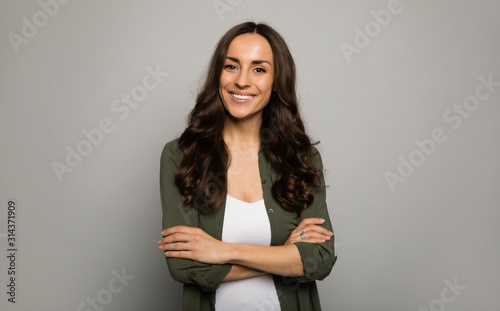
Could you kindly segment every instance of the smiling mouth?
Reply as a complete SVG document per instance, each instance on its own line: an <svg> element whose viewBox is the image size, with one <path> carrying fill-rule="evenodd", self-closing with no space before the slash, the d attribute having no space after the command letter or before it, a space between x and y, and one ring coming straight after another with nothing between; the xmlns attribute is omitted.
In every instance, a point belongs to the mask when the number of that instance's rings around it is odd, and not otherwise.
<svg viewBox="0 0 500 311"><path fill-rule="evenodd" d="M251 99L255 97L255 95L241 95L233 93L230 93L232 97L233 97L240 100L246 100Z"/></svg>

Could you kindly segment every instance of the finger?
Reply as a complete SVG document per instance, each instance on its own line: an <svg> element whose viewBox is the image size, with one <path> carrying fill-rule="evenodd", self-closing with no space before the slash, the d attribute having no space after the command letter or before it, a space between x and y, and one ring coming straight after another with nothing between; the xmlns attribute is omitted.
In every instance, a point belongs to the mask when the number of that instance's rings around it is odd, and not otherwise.
<svg viewBox="0 0 500 311"><path fill-rule="evenodd" d="M164 251L192 251L193 245L190 243L184 243L180 242L178 243L171 243L160 246L159 248Z"/></svg>
<svg viewBox="0 0 500 311"><path fill-rule="evenodd" d="M325 235L321 233L313 231L304 231L304 236L305 236L304 240L300 234L297 238L303 241L308 239L325 240L330 240L330 236L329 235Z"/></svg>
<svg viewBox="0 0 500 311"><path fill-rule="evenodd" d="M188 251L167 251L166 253L165 251L165 256L171 258L180 258L191 259L192 252Z"/></svg>
<svg viewBox="0 0 500 311"><path fill-rule="evenodd" d="M192 234L176 232L177 233L174 233L165 237L158 242L160 242L159 246L172 243L183 242L189 242L193 240L193 236Z"/></svg>
<svg viewBox="0 0 500 311"><path fill-rule="evenodd" d="M173 227L172 227L165 229L161 232L161 235L165 237L177 232L181 229L181 226L175 226Z"/></svg>
<svg viewBox="0 0 500 311"><path fill-rule="evenodd" d="M317 225L322 224L326 221L322 218L306 218L302 220L297 227L297 229L304 230L302 229L310 225Z"/></svg>
<svg viewBox="0 0 500 311"><path fill-rule="evenodd" d="M333 236L333 232L321 226L317 225L309 225L302 230L306 231L310 231L320 233L326 236Z"/></svg>
<svg viewBox="0 0 500 311"><path fill-rule="evenodd" d="M300 224L305 225L323 224L325 221L325 219L321 218L306 218L302 220Z"/></svg>
<svg viewBox="0 0 500 311"><path fill-rule="evenodd" d="M168 236L179 232L184 233L195 232L196 230L200 230L199 228L186 226L178 225L180 226L176 226L169 228L168 228L162 231L161 234L163 236Z"/></svg>
<svg viewBox="0 0 500 311"><path fill-rule="evenodd" d="M314 243L323 243L331 239L329 237L316 232L304 232L304 238L300 235L297 236L292 239L291 243L301 242Z"/></svg>
<svg viewBox="0 0 500 311"><path fill-rule="evenodd" d="M315 243L323 243L327 241L327 239L321 238L310 238L302 239L299 237L300 238L295 238L289 241L287 244L294 244L298 242Z"/></svg>

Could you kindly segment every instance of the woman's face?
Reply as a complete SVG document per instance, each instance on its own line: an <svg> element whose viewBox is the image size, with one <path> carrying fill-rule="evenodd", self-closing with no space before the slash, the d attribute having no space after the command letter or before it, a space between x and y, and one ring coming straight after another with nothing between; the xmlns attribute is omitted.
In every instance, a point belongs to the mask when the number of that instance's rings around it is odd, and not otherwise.
<svg viewBox="0 0 500 311"><path fill-rule="evenodd" d="M229 45L220 80L219 91L225 107L230 116L238 120L244 120L262 116L262 110L268 103L272 92L274 77L274 63L272 50L267 40L262 36L258 34L244 34L236 37Z"/></svg>

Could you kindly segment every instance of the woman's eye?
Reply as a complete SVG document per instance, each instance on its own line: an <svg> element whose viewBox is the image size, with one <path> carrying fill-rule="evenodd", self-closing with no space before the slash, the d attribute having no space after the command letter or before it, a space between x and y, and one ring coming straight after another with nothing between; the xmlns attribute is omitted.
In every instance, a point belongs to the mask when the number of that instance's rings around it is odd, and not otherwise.
<svg viewBox="0 0 500 311"><path fill-rule="evenodd" d="M231 69L232 70L237 68L233 65L229 64L230 65L225 65L224 68Z"/></svg>
<svg viewBox="0 0 500 311"><path fill-rule="evenodd" d="M264 73L267 71L265 69L261 68L256 68L255 71L259 73Z"/></svg>

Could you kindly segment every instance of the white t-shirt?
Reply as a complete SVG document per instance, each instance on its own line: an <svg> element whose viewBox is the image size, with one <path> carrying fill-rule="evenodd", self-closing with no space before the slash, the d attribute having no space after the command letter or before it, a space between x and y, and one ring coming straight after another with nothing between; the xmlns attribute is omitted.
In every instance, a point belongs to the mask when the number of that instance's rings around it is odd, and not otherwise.
<svg viewBox="0 0 500 311"><path fill-rule="evenodd" d="M227 195L222 236L222 241L232 243L239 243L269 246L271 238L271 230L269 220L263 200L250 203L239 200ZM235 281L221 282L220 286L216 291L216 311L277 311L281 310L272 276L269 274Z"/></svg>

